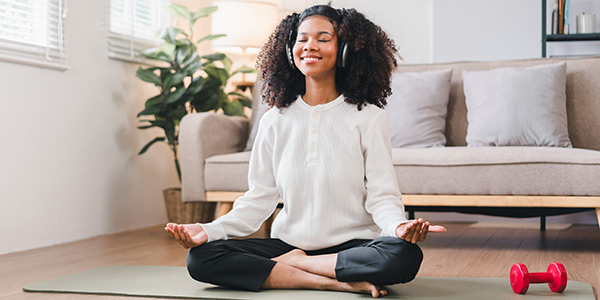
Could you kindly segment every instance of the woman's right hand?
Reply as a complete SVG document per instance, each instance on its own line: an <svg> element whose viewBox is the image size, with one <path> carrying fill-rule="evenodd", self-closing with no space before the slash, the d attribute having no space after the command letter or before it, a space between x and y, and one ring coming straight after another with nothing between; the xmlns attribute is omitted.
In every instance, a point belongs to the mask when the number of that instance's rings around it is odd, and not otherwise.
<svg viewBox="0 0 600 300"><path fill-rule="evenodd" d="M208 237L202 226L198 224L184 224L168 223L164 229L171 234L183 247L187 249L199 246L207 242L208 241Z"/></svg>

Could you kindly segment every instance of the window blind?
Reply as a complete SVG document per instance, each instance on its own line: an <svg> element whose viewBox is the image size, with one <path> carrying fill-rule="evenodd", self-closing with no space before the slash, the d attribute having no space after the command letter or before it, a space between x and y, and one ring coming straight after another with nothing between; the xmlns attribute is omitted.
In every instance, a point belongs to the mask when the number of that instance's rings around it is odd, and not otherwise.
<svg viewBox="0 0 600 300"><path fill-rule="evenodd" d="M157 46L162 42L156 35L159 30L169 26L170 18L166 8L170 4L170 0L110 0L110 22L108 38L109 57L130 61L139 62L146 62L139 53L143 50Z"/></svg>
<svg viewBox="0 0 600 300"><path fill-rule="evenodd" d="M0 0L0 60L65 70L67 67L65 63L65 53L63 35L63 21L66 17L65 0Z"/></svg>

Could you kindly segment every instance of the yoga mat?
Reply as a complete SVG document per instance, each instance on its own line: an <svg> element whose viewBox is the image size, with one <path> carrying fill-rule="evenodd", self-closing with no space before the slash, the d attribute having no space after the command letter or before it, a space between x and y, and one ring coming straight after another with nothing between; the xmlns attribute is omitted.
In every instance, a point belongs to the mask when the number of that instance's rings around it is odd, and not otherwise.
<svg viewBox="0 0 600 300"><path fill-rule="evenodd" d="M75 293L166 298L223 299L305 300L368 299L370 295L328 291L296 290L267 290L255 292L232 290L198 282L190 278L185 267L149 266L109 266L70 275L26 286L23 290L29 292ZM382 299L493 299L548 299L548 297L558 297L562 299L594 299L592 287L586 283L575 281L569 281L566 290L561 294L551 292L546 284L531 284L526 296L513 293L508 278L436 278L420 277L407 284L388 286L389 295Z"/></svg>

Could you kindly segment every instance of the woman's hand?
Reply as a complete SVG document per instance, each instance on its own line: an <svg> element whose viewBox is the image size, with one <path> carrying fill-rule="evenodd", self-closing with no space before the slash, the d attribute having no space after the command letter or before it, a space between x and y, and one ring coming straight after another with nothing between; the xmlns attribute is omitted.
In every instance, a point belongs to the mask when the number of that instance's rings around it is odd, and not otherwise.
<svg viewBox="0 0 600 300"><path fill-rule="evenodd" d="M430 222L424 220L420 218L419 219L410 221L402 224L397 227L396 232L396 236L408 242L415 244L419 241L423 242L426 238L428 232L445 232L446 228L442 226L434 225L430 225Z"/></svg>
<svg viewBox="0 0 600 300"><path fill-rule="evenodd" d="M187 249L199 246L207 242L208 241L208 237L206 233L202 227L198 224L184 224L168 223L164 229L171 234L183 247Z"/></svg>

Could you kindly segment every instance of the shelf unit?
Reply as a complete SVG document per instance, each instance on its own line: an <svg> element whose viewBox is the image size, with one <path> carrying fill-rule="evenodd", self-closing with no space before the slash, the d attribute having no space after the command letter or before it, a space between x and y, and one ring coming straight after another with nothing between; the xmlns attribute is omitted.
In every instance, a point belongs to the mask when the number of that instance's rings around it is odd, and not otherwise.
<svg viewBox="0 0 600 300"><path fill-rule="evenodd" d="M547 42L564 42L587 41L600 41L600 33L578 34L547 34L547 0L542 0L542 57L547 57Z"/></svg>

